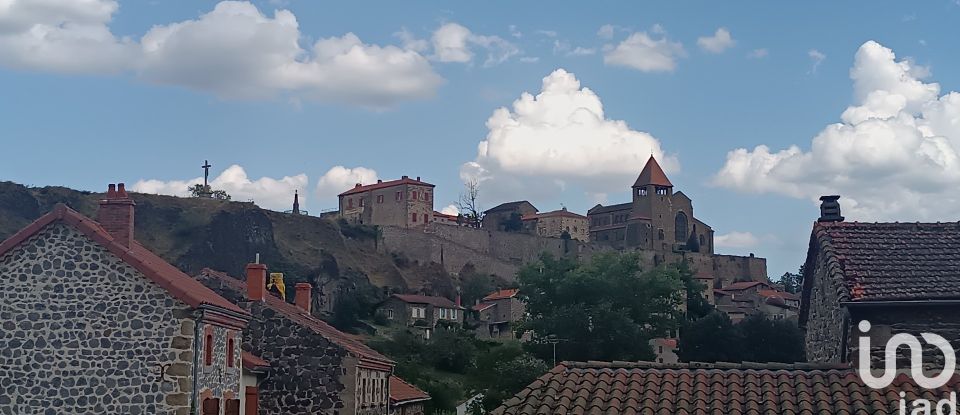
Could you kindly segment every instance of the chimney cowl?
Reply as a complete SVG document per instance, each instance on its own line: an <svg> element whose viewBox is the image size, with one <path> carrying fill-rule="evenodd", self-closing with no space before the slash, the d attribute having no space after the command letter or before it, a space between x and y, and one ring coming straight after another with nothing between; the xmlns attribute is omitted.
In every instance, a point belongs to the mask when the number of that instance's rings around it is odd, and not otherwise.
<svg viewBox="0 0 960 415"><path fill-rule="evenodd" d="M821 213L818 222L840 222L844 221L844 217L841 214L841 208L838 199L841 197L838 195L824 195L819 198L821 202L820 209Z"/></svg>

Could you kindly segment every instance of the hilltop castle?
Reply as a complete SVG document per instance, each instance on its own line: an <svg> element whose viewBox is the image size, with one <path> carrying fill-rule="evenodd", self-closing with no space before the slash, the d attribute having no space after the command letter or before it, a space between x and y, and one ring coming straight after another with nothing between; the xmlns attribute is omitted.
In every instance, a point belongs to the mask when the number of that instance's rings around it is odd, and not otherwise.
<svg viewBox="0 0 960 415"><path fill-rule="evenodd" d="M710 254L714 252L712 228L694 217L691 199L681 192L673 193L673 185L667 177L655 158L651 155L632 187L632 202L606 206L598 204L588 211L590 241L612 245L618 248L636 248L664 252L689 252Z"/></svg>

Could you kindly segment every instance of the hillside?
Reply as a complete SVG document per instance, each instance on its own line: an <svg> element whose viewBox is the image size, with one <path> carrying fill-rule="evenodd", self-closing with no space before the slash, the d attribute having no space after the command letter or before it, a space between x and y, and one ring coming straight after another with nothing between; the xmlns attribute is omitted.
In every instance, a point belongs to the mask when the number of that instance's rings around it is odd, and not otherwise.
<svg viewBox="0 0 960 415"><path fill-rule="evenodd" d="M283 272L288 287L295 282L306 281L313 283L325 301L318 305L329 312L333 299L341 293L362 289L367 292L412 292L421 290L447 296L453 296L454 279L437 264L423 264L408 260L402 255L379 252L376 228L340 224L336 221L309 216L296 216L262 209L251 203L177 197L132 193L136 202L135 229L136 240L190 274L207 267L241 276L245 265L259 253L271 272ZM100 194L59 187L29 188L12 182L0 182L0 241L52 209L56 203L63 203L95 219Z"/></svg>

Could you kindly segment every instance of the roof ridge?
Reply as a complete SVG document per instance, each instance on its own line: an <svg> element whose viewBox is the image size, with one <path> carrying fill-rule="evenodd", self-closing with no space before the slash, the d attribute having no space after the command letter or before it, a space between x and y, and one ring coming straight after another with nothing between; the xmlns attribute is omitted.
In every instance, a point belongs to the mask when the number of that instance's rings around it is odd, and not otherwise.
<svg viewBox="0 0 960 415"><path fill-rule="evenodd" d="M669 370L767 370L771 371L788 370L811 371L823 371L836 370L840 371L853 370L852 366L848 364L830 363L805 363L753 362L718 362L712 363L706 362L662 363L647 361L563 361L554 370L561 367L566 369L634 369Z"/></svg>

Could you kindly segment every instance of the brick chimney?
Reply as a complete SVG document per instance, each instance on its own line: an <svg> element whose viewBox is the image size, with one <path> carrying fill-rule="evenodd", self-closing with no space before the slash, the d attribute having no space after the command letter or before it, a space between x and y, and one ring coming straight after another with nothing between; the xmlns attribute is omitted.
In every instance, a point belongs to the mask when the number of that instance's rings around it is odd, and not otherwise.
<svg viewBox="0 0 960 415"><path fill-rule="evenodd" d="M841 214L840 204L838 203L839 195L820 196L821 204L820 208L821 212L820 218L817 220L820 222L841 222L845 219Z"/></svg>
<svg viewBox="0 0 960 415"><path fill-rule="evenodd" d="M104 229L113 237L115 241L126 247L130 247L130 243L134 238L134 221L135 203L126 192L124 183L115 184L109 184L106 198L100 200L97 220Z"/></svg>
<svg viewBox="0 0 960 415"><path fill-rule="evenodd" d="M266 290L266 279L267 269L266 265L257 263L251 263L246 265L247 285L247 298L252 301L264 301Z"/></svg>
<svg viewBox="0 0 960 415"><path fill-rule="evenodd" d="M312 286L308 283L302 282L295 285L295 301L296 306L300 308L309 314L311 311L311 306L312 302L311 296Z"/></svg>

